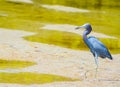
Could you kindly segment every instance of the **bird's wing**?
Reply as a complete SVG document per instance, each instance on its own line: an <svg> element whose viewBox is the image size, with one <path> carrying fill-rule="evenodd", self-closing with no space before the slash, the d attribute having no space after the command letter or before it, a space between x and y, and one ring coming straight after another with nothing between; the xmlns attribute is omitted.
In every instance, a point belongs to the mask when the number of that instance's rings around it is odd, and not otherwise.
<svg viewBox="0 0 120 87"><path fill-rule="evenodd" d="M108 57L110 59L112 59L112 57L106 46L96 38L92 36L88 38L88 40L91 44L93 47L95 51L98 55L99 56L103 58Z"/></svg>

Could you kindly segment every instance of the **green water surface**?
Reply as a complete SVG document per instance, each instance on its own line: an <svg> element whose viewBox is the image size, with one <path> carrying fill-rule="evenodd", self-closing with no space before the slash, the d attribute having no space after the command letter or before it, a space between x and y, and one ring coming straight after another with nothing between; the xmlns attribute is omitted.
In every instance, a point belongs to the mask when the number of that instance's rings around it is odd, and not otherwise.
<svg viewBox="0 0 120 87"><path fill-rule="evenodd" d="M13 69L23 68L37 64L34 62L23 61L13 60L6 60L0 59L0 69L6 69L15 68Z"/></svg>
<svg viewBox="0 0 120 87"><path fill-rule="evenodd" d="M118 0L94 0L90 1L84 0L86 1L80 0L60 0L62 1L56 0L33 0L34 3L32 4L21 3L9 2L5 0L0 0L0 27L4 28L8 28L14 30L22 30L34 32L37 34L35 35L24 37L26 40L43 43L56 45L73 49L84 50L88 49L85 44L84 44L81 36L77 34L66 32L57 31L53 30L43 30L42 27L47 24L67 24L78 25L82 25L85 23L91 23L93 28L93 31L116 37L119 39L105 39L99 38L108 48L113 53L120 53L120 30L119 32L120 26L119 27L120 21L120 13L119 8L120 10L120 4ZM40 6L42 4L57 5L61 5L79 8L86 9L90 11L91 12L85 13L81 13L75 12L77 13L58 11L44 8Z"/></svg>
<svg viewBox="0 0 120 87"><path fill-rule="evenodd" d="M42 84L54 82L70 81L78 81L78 79L75 79L61 76L57 75L47 74L43 74L33 73L27 72L13 73L6 73L2 72L4 73L0 73L0 83L5 83L20 84L28 85L33 84Z"/></svg>

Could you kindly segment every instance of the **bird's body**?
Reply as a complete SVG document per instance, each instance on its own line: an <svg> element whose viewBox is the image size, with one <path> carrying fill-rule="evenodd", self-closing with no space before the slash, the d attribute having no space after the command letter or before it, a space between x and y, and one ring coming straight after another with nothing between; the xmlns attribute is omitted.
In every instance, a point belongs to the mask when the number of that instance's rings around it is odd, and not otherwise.
<svg viewBox="0 0 120 87"><path fill-rule="evenodd" d="M92 36L88 37L89 44L90 42L93 48L91 49L90 49L94 56L95 58L95 53L97 53L98 57L104 58L108 57L106 58L112 59L112 57L106 46L96 38Z"/></svg>
<svg viewBox="0 0 120 87"><path fill-rule="evenodd" d="M96 38L92 36L88 37L87 36L92 30L92 29L91 25L87 23L88 24L85 24L82 26L75 28L77 29L81 28L85 28L86 29L83 34L83 39L86 45L87 45L94 56L97 67L98 67L98 57L105 58L107 57L108 58L112 60L112 57L106 46L100 41Z"/></svg>

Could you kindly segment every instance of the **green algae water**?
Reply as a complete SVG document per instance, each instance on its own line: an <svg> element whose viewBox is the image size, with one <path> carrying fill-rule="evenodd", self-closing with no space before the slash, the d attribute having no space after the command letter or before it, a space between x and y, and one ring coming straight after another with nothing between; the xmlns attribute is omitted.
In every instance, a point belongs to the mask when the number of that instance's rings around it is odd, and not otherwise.
<svg viewBox="0 0 120 87"><path fill-rule="evenodd" d="M54 82L69 81L78 81L78 79L69 78L61 76L49 74L45 74L31 73L27 72L13 73L1 73L0 71L0 83L5 83L20 84L28 85L33 84L42 84Z"/></svg>
<svg viewBox="0 0 120 87"><path fill-rule="evenodd" d="M91 23L93 27L93 31L101 33L118 38L118 39L110 39L104 38L106 39L100 38L99 38L110 50L113 53L120 53L120 33L119 28L120 30L119 22L120 24L120 18L119 20L120 13L119 8L120 10L120 4L118 0L110 0L112 1L106 0L94 0L90 1L76 0L60 0L62 1L56 0L47 1L45 0L33 0L33 3L31 4L6 1L7 0L0 0L0 27L3 28L11 29L16 30L22 30L27 31L34 32L37 34L35 35L24 37L24 38L29 41L38 42L42 43L51 44L63 47L72 48L70 49L84 50L88 49L82 40L82 38L80 35L68 32L55 31L51 30L43 30L42 27L47 24L68 24L77 25L75 26L81 25L85 23ZM86 13L82 12L67 12L50 9L45 8L41 6L42 4L55 5L59 5L72 7L89 10L90 11Z"/></svg>
<svg viewBox="0 0 120 87"><path fill-rule="evenodd" d="M37 64L34 62L23 61L11 60L4 60L0 59L0 69L8 69L12 68L13 69L23 68Z"/></svg>

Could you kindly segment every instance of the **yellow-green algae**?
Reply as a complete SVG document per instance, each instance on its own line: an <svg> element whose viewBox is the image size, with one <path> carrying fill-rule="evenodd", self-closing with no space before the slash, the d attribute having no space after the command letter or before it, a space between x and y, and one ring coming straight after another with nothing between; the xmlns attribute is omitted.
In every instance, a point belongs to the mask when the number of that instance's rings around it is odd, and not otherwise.
<svg viewBox="0 0 120 87"><path fill-rule="evenodd" d="M96 7L96 3L99 3L93 0L86 3L94 3L85 6L85 1L73 0L69 0L69 2L66 0L62 1L62 2L57 0L47 1L42 0L41 2L36 4L36 3L31 4L8 2L5 0L0 0L0 27L16 30L22 30L29 31L37 33L36 35L28 37L25 37L25 39L32 41L43 42L45 43L57 45L70 48L81 49L86 49L86 47L83 42L81 36L80 36L76 34L63 32L57 31L41 30L41 27L45 25L44 24L52 23L62 24L66 24L81 25L87 22L91 23L93 27L93 31L102 33L120 38L120 33L119 28L120 30L119 21L120 21L119 18L120 13L119 8L119 3L113 1L115 0L110 1L106 0L104 0L104 4L103 2L101 2L101 6L97 5L99 7ZM82 8L90 10L90 12L88 13L73 13L58 11L46 9L41 7L40 4L43 4L59 4L67 6L71 6L75 7ZM120 40L118 39L112 40L114 39L100 39L113 53L113 51L116 53L120 53L120 43L119 45ZM81 3L75 3L79 1ZM36 1L38 0L33 0L33 2ZM46 35L49 33L50 33L50 35ZM65 36L67 37L62 37Z"/></svg>
<svg viewBox="0 0 120 87"><path fill-rule="evenodd" d="M42 30L42 29L38 31L36 35L24 37L25 39L30 41L37 42L52 44L68 48L79 50L88 50L88 48L83 41L82 36L79 35L74 33L66 32L59 31L53 30ZM102 38L103 39L98 38L99 40L105 44L112 53L120 53L120 39L116 39Z"/></svg>
<svg viewBox="0 0 120 87"><path fill-rule="evenodd" d="M0 83L7 83L22 84L27 84L25 85L34 84L41 84L55 82L71 81L78 81L78 79L70 78L57 75L47 74L41 74L35 73L25 72L21 72L19 73L0 73Z"/></svg>
<svg viewBox="0 0 120 87"><path fill-rule="evenodd" d="M33 62L24 61L12 60L6 60L0 59L0 69L4 69L13 68L18 68L16 69L21 68L22 68L34 65L37 63Z"/></svg>
<svg viewBox="0 0 120 87"><path fill-rule="evenodd" d="M56 5L56 4L68 6L76 7L80 7L81 6L85 8L86 7L93 7L100 8L102 6L120 6L120 3L114 1L120 1L118 0L109 0L111 1L107 0L90 0L92 1L84 0L60 0L62 1L56 0L49 0L51 1L47 0L31 0L34 1L37 3L48 4Z"/></svg>

